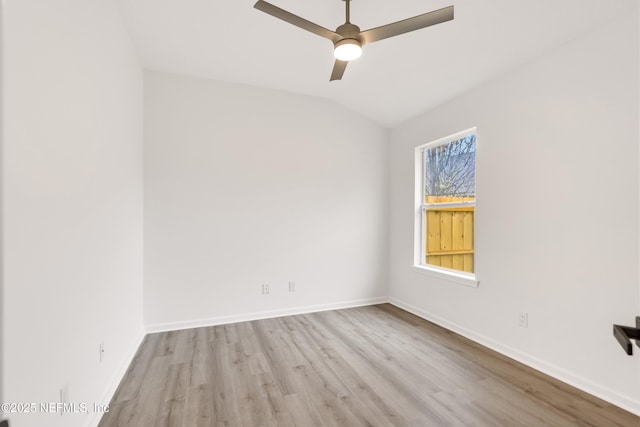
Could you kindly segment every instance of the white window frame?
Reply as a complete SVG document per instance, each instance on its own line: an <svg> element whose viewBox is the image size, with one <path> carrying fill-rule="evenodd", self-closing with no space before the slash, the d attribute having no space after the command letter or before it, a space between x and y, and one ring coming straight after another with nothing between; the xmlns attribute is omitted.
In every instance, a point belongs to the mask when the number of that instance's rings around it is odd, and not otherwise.
<svg viewBox="0 0 640 427"><path fill-rule="evenodd" d="M472 135L476 134L476 161L477 157L478 138L477 129L473 127L464 131L453 134L419 146L415 148L415 214L414 237L414 262L413 266L417 272L423 273L433 277L472 287L479 287L479 282L476 273L469 273L437 266L426 264L426 212L430 209L446 207L463 207L476 206L477 198L477 190L475 202L458 202L433 204L429 205L424 202L425 168L424 151L429 148L451 142ZM476 230L474 226L474 242L476 237ZM477 259L474 255L474 266ZM476 175L476 188L477 186L477 173Z"/></svg>

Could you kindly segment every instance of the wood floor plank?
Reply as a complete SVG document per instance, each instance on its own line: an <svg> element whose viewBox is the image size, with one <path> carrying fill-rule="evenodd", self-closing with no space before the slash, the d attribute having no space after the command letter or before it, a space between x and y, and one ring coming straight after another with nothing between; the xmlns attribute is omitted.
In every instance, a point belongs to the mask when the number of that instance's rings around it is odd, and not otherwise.
<svg viewBox="0 0 640 427"><path fill-rule="evenodd" d="M100 427L384 427L388 426L417 427L433 426L520 427L554 426L640 427L639 417L582 392L456 334L388 304L155 334L146 337L100 423Z"/></svg>

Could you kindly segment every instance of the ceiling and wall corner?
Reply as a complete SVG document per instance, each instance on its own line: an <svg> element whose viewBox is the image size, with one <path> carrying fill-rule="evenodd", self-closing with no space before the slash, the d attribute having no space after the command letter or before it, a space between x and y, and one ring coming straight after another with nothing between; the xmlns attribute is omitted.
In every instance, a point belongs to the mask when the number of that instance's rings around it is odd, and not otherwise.
<svg viewBox="0 0 640 427"><path fill-rule="evenodd" d="M365 46L362 57L350 63L344 79L338 82L328 82L334 59L331 42L253 9L254 0L244 0L223 2L206 0L119 0L132 38L147 69L246 84L332 99L386 127L391 128L472 88L485 81L582 34L617 16L626 15L634 6L635 0L541 0L533 2L456 0L406 0L400 3L381 0L352 1L351 20L364 30L455 4L455 20ZM278 6L332 30L344 22L344 2L340 0L271 0Z"/></svg>

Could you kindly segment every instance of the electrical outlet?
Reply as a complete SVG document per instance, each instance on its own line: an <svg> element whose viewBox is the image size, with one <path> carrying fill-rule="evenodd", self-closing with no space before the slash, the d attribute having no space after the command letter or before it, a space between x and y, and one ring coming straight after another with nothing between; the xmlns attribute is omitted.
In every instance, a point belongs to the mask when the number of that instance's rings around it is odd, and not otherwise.
<svg viewBox="0 0 640 427"><path fill-rule="evenodd" d="M526 312L520 312L519 317L519 326L523 328L528 328L528 313Z"/></svg>
<svg viewBox="0 0 640 427"><path fill-rule="evenodd" d="M295 282L291 281L289 283L289 292L295 292L296 290L296 286Z"/></svg>
<svg viewBox="0 0 640 427"><path fill-rule="evenodd" d="M262 287L262 294L265 295L270 293L270 285L268 284L263 284Z"/></svg>
<svg viewBox="0 0 640 427"><path fill-rule="evenodd" d="M99 363L102 363L105 353L105 349L104 342L101 342L99 345Z"/></svg>

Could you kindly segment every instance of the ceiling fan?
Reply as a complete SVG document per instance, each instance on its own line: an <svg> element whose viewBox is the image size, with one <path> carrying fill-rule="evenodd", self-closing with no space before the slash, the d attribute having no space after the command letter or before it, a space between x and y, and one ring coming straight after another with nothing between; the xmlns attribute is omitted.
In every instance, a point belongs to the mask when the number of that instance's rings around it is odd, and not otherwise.
<svg viewBox="0 0 640 427"><path fill-rule="evenodd" d="M278 7L263 0L259 0L255 3L254 8L332 41L334 45L334 51L335 61L330 80L341 80L349 60L358 59L362 52L362 47L366 44L448 21L454 19L454 7L450 6L400 21L363 31L357 26L350 22L350 0L346 0L346 22L337 28L335 32L307 20Z"/></svg>

